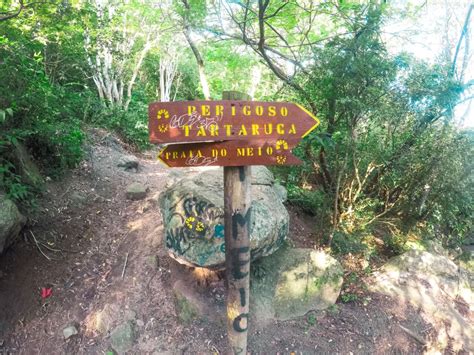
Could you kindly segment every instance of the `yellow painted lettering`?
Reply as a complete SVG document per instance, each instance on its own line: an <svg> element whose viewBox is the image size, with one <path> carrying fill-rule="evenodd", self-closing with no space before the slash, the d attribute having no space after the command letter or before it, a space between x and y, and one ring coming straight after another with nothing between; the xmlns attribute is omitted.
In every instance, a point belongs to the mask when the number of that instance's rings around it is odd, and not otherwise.
<svg viewBox="0 0 474 355"><path fill-rule="evenodd" d="M272 155L273 153L273 148L270 146L269 145L266 149L267 156L268 155Z"/></svg>
<svg viewBox="0 0 474 355"><path fill-rule="evenodd" d="M276 127L277 133L281 135L283 135L285 133L284 130L284 124L277 124Z"/></svg>
<svg viewBox="0 0 474 355"><path fill-rule="evenodd" d="M273 129L273 125L271 124L264 124L264 130L265 134L270 135L268 134L272 134Z"/></svg>
<svg viewBox="0 0 474 355"><path fill-rule="evenodd" d="M281 116L287 117L286 116L288 115L288 111L287 107L283 106L282 108L281 106L280 112Z"/></svg>
<svg viewBox="0 0 474 355"><path fill-rule="evenodd" d="M276 116L276 110L275 106L269 106L268 109L268 114L271 118L272 117Z"/></svg>
<svg viewBox="0 0 474 355"><path fill-rule="evenodd" d="M245 116L249 116L251 113L250 107L246 105L246 106L243 107L242 112Z"/></svg>
<svg viewBox="0 0 474 355"><path fill-rule="evenodd" d="M252 124L252 135L257 136L259 135L259 125L257 124Z"/></svg>
<svg viewBox="0 0 474 355"><path fill-rule="evenodd" d="M204 126L200 126L198 132L197 131L197 136L206 136L206 132Z"/></svg>
<svg viewBox="0 0 474 355"><path fill-rule="evenodd" d="M255 114L258 116L262 116L263 114L263 106L256 106L255 110Z"/></svg>
<svg viewBox="0 0 474 355"><path fill-rule="evenodd" d="M184 129L185 137L188 137L189 135L190 129L189 125L184 125L182 128Z"/></svg>
<svg viewBox="0 0 474 355"><path fill-rule="evenodd" d="M245 156L245 148L237 148L237 156Z"/></svg>
<svg viewBox="0 0 474 355"><path fill-rule="evenodd" d="M188 108L188 115L190 115L194 112L196 111L196 107L191 105L189 105Z"/></svg>
<svg viewBox="0 0 474 355"><path fill-rule="evenodd" d="M288 134L296 134L296 129L295 124L291 124L290 131L289 129Z"/></svg>
<svg viewBox="0 0 474 355"><path fill-rule="evenodd" d="M235 116L236 114L236 109L234 104L232 104L231 107L231 112L232 116Z"/></svg>
<svg viewBox="0 0 474 355"><path fill-rule="evenodd" d="M224 125L224 126L226 130L226 134L227 136L231 136L232 134L232 130L231 132L232 126L233 125L229 125L228 124Z"/></svg>
<svg viewBox="0 0 474 355"><path fill-rule="evenodd" d="M215 115L217 116L221 116L223 113L224 108L223 105L216 105L215 111Z"/></svg>
<svg viewBox="0 0 474 355"><path fill-rule="evenodd" d="M202 105L201 108L201 112L203 116L210 116L210 106L208 105Z"/></svg>
<svg viewBox="0 0 474 355"><path fill-rule="evenodd" d="M211 136L218 136L218 125L216 124L211 124L209 127L209 131Z"/></svg>
<svg viewBox="0 0 474 355"><path fill-rule="evenodd" d="M200 150L198 150L196 154L197 157L203 157L203 156Z"/></svg>
<svg viewBox="0 0 474 355"><path fill-rule="evenodd" d="M224 148L222 148L220 152L220 153L222 157L226 157L227 155L227 150Z"/></svg>
<svg viewBox="0 0 474 355"><path fill-rule="evenodd" d="M245 127L245 125L241 125L241 129L238 134L239 135L247 136L247 131Z"/></svg>
<svg viewBox="0 0 474 355"><path fill-rule="evenodd" d="M172 154L173 155L173 159L178 159L178 152L174 151Z"/></svg>
<svg viewBox="0 0 474 355"><path fill-rule="evenodd" d="M247 147L247 156L253 156L254 154L254 148L250 147Z"/></svg>

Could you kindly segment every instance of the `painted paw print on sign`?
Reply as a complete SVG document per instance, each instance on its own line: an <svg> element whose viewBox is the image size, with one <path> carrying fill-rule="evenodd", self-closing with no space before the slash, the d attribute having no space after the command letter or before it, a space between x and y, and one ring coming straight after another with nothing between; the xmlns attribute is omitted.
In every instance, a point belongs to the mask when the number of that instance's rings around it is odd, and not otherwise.
<svg viewBox="0 0 474 355"><path fill-rule="evenodd" d="M164 133L168 131L168 125L162 124L163 125L159 125L158 128L160 133Z"/></svg>
<svg viewBox="0 0 474 355"><path fill-rule="evenodd" d="M277 156L276 155L276 160L277 164L282 165L286 162L286 157L284 156L279 156L281 155Z"/></svg>
<svg viewBox="0 0 474 355"><path fill-rule="evenodd" d="M281 139L279 140L277 140L275 148L277 149L275 150L282 150L280 149L287 150L289 148L288 145L288 144L285 140Z"/></svg>
<svg viewBox="0 0 474 355"><path fill-rule="evenodd" d="M169 112L165 109L160 109L159 111L158 109L157 115L157 119L160 120L163 118L164 119L169 119Z"/></svg>

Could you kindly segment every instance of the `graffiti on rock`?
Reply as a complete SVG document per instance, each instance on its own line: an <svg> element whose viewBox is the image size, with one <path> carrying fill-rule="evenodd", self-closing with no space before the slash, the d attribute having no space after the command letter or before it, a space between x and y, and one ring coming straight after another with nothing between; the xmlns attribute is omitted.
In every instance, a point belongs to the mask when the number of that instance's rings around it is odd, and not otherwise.
<svg viewBox="0 0 474 355"><path fill-rule="evenodd" d="M171 225L176 226L173 228L168 228L166 234L166 244L167 248L172 249L177 255L183 255L191 249L193 243L199 241L203 243L210 243L202 248L202 252L198 256L199 262L202 266L210 256L223 248L221 241L217 242L220 239L224 238L224 229L223 222L224 213L222 209L207 201L191 196L187 196L177 201L173 208L174 211L171 216L170 220L176 219Z"/></svg>

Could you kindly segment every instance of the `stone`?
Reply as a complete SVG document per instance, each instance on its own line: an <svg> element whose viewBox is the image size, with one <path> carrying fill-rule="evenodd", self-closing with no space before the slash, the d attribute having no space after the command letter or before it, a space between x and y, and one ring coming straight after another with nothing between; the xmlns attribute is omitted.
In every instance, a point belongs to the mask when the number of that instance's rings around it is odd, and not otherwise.
<svg viewBox="0 0 474 355"><path fill-rule="evenodd" d="M269 169L264 166L252 166L251 171L252 169L252 173L251 184L254 185L264 185L271 186L275 183L275 179L273 175Z"/></svg>
<svg viewBox="0 0 474 355"><path fill-rule="evenodd" d="M262 269L264 276L251 278L251 292L250 312L255 319L262 322L273 320L287 320L300 317L312 310L323 310L334 304L339 296L343 280L343 270L338 261L323 251L300 248L294 249L285 246L272 255L260 260L256 266Z"/></svg>
<svg viewBox="0 0 474 355"><path fill-rule="evenodd" d="M35 188L39 190L43 188L45 182L43 177L40 172L37 166L32 159L26 148L22 144L18 142L14 144L14 147L11 153L11 157L16 169L21 177L22 182Z"/></svg>
<svg viewBox="0 0 474 355"><path fill-rule="evenodd" d="M127 187L126 192L126 198L130 200L140 200L145 198L147 193L147 188L143 185L139 183L132 183Z"/></svg>
<svg viewBox="0 0 474 355"><path fill-rule="evenodd" d="M131 349L135 341L136 335L134 327L132 321L128 321L121 324L115 328L112 332L110 336L111 345L112 349L118 353L116 354L124 354Z"/></svg>
<svg viewBox="0 0 474 355"><path fill-rule="evenodd" d="M137 315L138 314L134 311L129 309L125 309L123 313L123 316L125 320L129 320L134 321L136 319Z"/></svg>
<svg viewBox="0 0 474 355"><path fill-rule="evenodd" d="M474 311L474 290L470 282L470 277L473 273L458 266L450 259L447 252L438 244L429 245L429 251L419 250L412 250L391 259L373 275L373 281L368 286L370 291L382 293L400 301L411 304L424 313L424 318L430 323L436 326L439 331L436 342L440 349L449 349L449 351L470 353L474 352L474 326L468 314ZM466 305L467 313L459 310L460 303ZM440 334L445 334L447 338L443 340ZM445 329L442 324L450 324ZM445 340L449 338L449 343Z"/></svg>
<svg viewBox="0 0 474 355"><path fill-rule="evenodd" d="M63 329L63 335L66 340L73 336L78 334L78 330L77 330L76 326L72 325L70 325Z"/></svg>
<svg viewBox="0 0 474 355"><path fill-rule="evenodd" d="M285 187L278 183L275 183L274 186L273 185L275 191L279 197L282 203L284 203L287 201L288 197L288 193Z"/></svg>
<svg viewBox="0 0 474 355"><path fill-rule="evenodd" d="M72 192L69 198L73 203L75 205L82 206L86 205L88 201L88 197L86 193L79 191L75 191L73 192Z"/></svg>
<svg viewBox="0 0 474 355"><path fill-rule="evenodd" d="M103 334L107 334L111 330L113 325L119 317L120 313L120 308L115 304L106 304L100 311L93 313L88 317L89 319L87 323L88 325L89 331L93 332L97 332Z"/></svg>
<svg viewBox="0 0 474 355"><path fill-rule="evenodd" d="M223 200L223 169L216 169L203 172L194 176L182 179L163 191L159 199L159 203L164 223L166 247L172 257L184 264L215 269L225 269L224 219ZM252 260L271 254L279 248L288 236L289 216L273 186L274 179L270 171L264 167L252 167L252 195L251 212L249 218L250 243Z"/></svg>
<svg viewBox="0 0 474 355"><path fill-rule="evenodd" d="M139 167L139 162L138 158L132 155L122 155L117 162L117 166L120 167L124 168L124 170L129 171L137 171Z"/></svg>
<svg viewBox="0 0 474 355"><path fill-rule="evenodd" d="M19 211L17 207L14 202L9 199L4 195L0 193L0 254L15 241L14 240L18 237L19 233L25 224L26 223L26 219Z"/></svg>
<svg viewBox="0 0 474 355"><path fill-rule="evenodd" d="M197 318L203 314L203 308L201 304L194 295L190 291L188 287L183 287L183 282L177 281L173 286L174 293L176 302L175 303L177 314L180 321L186 324Z"/></svg>

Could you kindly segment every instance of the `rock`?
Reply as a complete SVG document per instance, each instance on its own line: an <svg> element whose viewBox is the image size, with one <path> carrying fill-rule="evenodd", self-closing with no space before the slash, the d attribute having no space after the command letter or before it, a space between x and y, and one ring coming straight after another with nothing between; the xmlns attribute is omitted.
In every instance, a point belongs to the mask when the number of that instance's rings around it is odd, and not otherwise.
<svg viewBox="0 0 474 355"><path fill-rule="evenodd" d="M16 169L21 177L22 182L38 189L42 188L44 184L44 180L37 166L32 159L25 147L20 143L15 143L14 148L11 153L11 156Z"/></svg>
<svg viewBox="0 0 474 355"><path fill-rule="evenodd" d="M133 324L131 321L128 321L116 327L112 332L110 336L111 345L114 350L119 354L123 354L127 352L127 351L131 349L134 343L136 336Z"/></svg>
<svg viewBox="0 0 474 355"><path fill-rule="evenodd" d="M279 197L282 203L286 202L288 197L288 193L285 187L278 183L275 183L274 185L274 189L275 191Z"/></svg>
<svg viewBox="0 0 474 355"><path fill-rule="evenodd" d="M124 168L124 170L129 171L138 171L139 163L139 162L138 158L132 155L121 155L117 163L117 166L120 167Z"/></svg>
<svg viewBox="0 0 474 355"><path fill-rule="evenodd" d="M103 309L98 312L92 313L88 318L87 324L89 324L89 331L94 332L102 333L103 334L107 334L111 330L114 323L119 317L120 313L120 308L115 304L106 304Z"/></svg>
<svg viewBox="0 0 474 355"><path fill-rule="evenodd" d="M12 244L14 240L18 237L19 233L25 224L26 223L26 219L19 211L16 205L9 199L4 195L0 194L0 253L2 253L6 248Z"/></svg>
<svg viewBox="0 0 474 355"><path fill-rule="evenodd" d="M467 315L474 310L474 292L469 280L470 272L460 268L448 257L446 251L440 249L440 245L430 245L429 251L411 250L390 260L374 275L374 281L368 286L371 291L383 293L401 301L409 303L423 311L425 319L437 327L438 336L435 340L440 350L449 348L453 352L474 352L474 326ZM460 311L460 305L465 305L466 311ZM441 334L446 334L446 339L440 339Z"/></svg>
<svg viewBox="0 0 474 355"><path fill-rule="evenodd" d="M132 183L127 187L126 192L126 198L130 200L140 200L145 198L147 193L147 188L143 185L139 183Z"/></svg>
<svg viewBox="0 0 474 355"><path fill-rule="evenodd" d="M78 334L78 330L77 330L76 326L72 325L70 325L63 329L63 333L64 337L66 340L73 336Z"/></svg>
<svg viewBox="0 0 474 355"><path fill-rule="evenodd" d="M86 204L87 204L88 198L87 194L80 191L73 191L69 198L73 203L74 205L83 206Z"/></svg>
<svg viewBox="0 0 474 355"><path fill-rule="evenodd" d="M181 281L177 281L173 286L173 290L175 295L176 301L176 309L179 320L184 323L188 323L203 314L202 304L200 303L190 290L188 286L187 288Z"/></svg>
<svg viewBox="0 0 474 355"><path fill-rule="evenodd" d="M124 319L126 320L130 320L132 321L136 319L137 313L135 311L128 309L127 309L123 312L124 314Z"/></svg>
<svg viewBox="0 0 474 355"><path fill-rule="evenodd" d="M257 320L265 322L272 319L283 320L291 319L305 315L308 311L325 309L334 304L340 293L343 280L343 270L339 262L325 252L311 249L293 249L286 247L281 249L274 254L259 261L257 267L261 268L265 274L263 277L255 277L251 279L251 295L250 311Z"/></svg>
<svg viewBox="0 0 474 355"><path fill-rule="evenodd" d="M225 255L224 232L223 189L223 173L221 168L204 172L181 180L164 190L159 199L159 203L163 218L165 231L166 246L171 256L180 262L188 265L219 269L224 268ZM250 217L250 239L252 260L271 254L280 247L288 235L289 215L279 196L272 185L274 180L270 171L264 167L252 167L252 200Z"/></svg>
<svg viewBox="0 0 474 355"><path fill-rule="evenodd" d="M177 280L173 286L173 290L175 297L175 304L178 317L180 321L186 324L196 319L219 321L220 320L219 315L222 314L215 304L211 304L207 298L203 295L191 284L182 280Z"/></svg>
<svg viewBox="0 0 474 355"><path fill-rule="evenodd" d="M269 169L264 166L252 166L251 171L252 169L252 175L251 184L254 185L264 185L271 186L274 184L275 180L273 175Z"/></svg>

